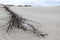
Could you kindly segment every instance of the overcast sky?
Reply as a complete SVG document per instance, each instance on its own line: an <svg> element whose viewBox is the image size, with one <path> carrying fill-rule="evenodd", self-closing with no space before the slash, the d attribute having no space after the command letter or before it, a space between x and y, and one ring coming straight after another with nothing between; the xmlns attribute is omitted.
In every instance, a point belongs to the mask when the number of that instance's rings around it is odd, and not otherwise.
<svg viewBox="0 0 60 40"><path fill-rule="evenodd" d="M19 5L19 4L23 5L28 4L35 6L49 6L56 5L60 5L60 0L0 0L0 3L9 4Z"/></svg>

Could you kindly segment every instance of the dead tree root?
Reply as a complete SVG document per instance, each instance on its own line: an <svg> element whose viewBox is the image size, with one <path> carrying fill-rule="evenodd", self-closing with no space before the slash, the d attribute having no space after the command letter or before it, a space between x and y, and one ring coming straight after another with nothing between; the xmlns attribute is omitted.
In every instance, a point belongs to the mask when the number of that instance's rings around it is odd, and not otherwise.
<svg viewBox="0 0 60 40"><path fill-rule="evenodd" d="M35 34L37 34L43 37L46 37L44 36L48 34L45 34L41 33L34 27L33 23L32 25L28 23L25 23L26 21L30 21L34 22L35 21L24 19L23 17L19 16L8 8L5 4L4 6L5 9L8 13L9 11L10 16L11 14L10 21L8 23L7 32L11 29L13 29L13 27L19 28L24 30L27 31L27 30L24 26L24 24L25 24L31 27L33 30L32 32ZM36 21L35 23L37 23ZM40 24L39 22L38 24Z"/></svg>

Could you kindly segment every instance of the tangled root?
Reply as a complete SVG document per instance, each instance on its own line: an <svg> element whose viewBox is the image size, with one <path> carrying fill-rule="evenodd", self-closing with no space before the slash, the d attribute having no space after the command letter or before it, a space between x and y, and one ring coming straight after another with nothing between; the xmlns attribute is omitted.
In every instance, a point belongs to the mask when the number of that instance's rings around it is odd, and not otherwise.
<svg viewBox="0 0 60 40"><path fill-rule="evenodd" d="M10 16L11 14L10 21L8 23L7 31L5 32L7 32L11 29L13 29L13 27L19 28L24 30L27 31L27 30L24 26L23 24L25 24L29 26L34 30L31 31L35 34L38 34L38 36L46 37L44 36L48 34L45 34L41 33L34 27L33 23L32 25L28 23L25 22L30 21L34 22L32 20L28 20L20 16L19 16L8 8L8 7L4 5L5 10L8 12L9 12ZM35 21L35 23L36 23L36 22Z"/></svg>

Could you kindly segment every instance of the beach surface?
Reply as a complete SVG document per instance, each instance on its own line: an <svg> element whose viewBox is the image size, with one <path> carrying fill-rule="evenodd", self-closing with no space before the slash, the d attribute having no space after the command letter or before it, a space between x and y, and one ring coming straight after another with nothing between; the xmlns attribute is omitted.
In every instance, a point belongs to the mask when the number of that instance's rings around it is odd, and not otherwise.
<svg viewBox="0 0 60 40"><path fill-rule="evenodd" d="M35 26L37 29L48 34L45 38L42 38L38 37L32 33L27 31L23 31L22 29L14 29L12 32L12 30L8 33L6 33L6 28L8 27L4 25L9 21L10 15L8 14L10 13L6 11L3 7L3 5L0 5L0 40L60 40L60 6L56 6L42 7L25 7L11 6L9 7L10 9L11 10L20 16L21 16L27 19L35 21L39 23L41 23L41 25L39 26Z"/></svg>

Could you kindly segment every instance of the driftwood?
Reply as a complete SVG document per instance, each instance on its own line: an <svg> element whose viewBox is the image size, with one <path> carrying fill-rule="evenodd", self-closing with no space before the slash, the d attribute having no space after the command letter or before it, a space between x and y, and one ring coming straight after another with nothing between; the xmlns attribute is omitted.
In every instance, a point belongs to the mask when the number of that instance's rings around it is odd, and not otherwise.
<svg viewBox="0 0 60 40"><path fill-rule="evenodd" d="M7 13L8 11L11 16L10 21L8 23L9 26L7 28L7 32L11 29L13 29L13 27L19 28L24 30L27 31L27 30L24 26L23 24L26 24L32 28L34 30L32 32L35 34L39 33L37 34L43 37L46 37L44 36L48 34L45 34L41 33L34 27L35 26L28 23L24 23L27 21L30 21L40 24L40 23L30 20L28 20L20 16L19 16L8 8L6 5L4 5L5 11L6 9Z"/></svg>

